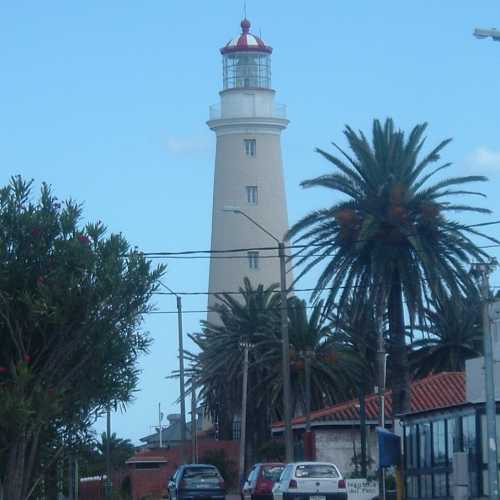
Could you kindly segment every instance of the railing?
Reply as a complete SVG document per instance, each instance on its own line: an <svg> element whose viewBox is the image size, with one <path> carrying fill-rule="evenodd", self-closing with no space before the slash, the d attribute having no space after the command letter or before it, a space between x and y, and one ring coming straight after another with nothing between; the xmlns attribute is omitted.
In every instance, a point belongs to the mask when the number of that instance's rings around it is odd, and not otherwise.
<svg viewBox="0 0 500 500"><path fill-rule="evenodd" d="M275 103L273 107L273 110L270 117L277 118L286 119L287 115L287 105ZM223 118L222 115L221 108L220 104L214 104L209 107L209 120L217 120ZM249 115L244 115L247 116Z"/></svg>

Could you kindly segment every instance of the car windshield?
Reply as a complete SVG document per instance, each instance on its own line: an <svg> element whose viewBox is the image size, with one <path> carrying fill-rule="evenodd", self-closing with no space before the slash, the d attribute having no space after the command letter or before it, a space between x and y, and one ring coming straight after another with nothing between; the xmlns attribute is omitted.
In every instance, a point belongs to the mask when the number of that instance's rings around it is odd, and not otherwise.
<svg viewBox="0 0 500 500"><path fill-rule="evenodd" d="M277 466L264 466L262 475L265 480L270 480L274 482L276 482L279 478L284 468L285 467L276 465Z"/></svg>
<svg viewBox="0 0 500 500"><path fill-rule="evenodd" d="M185 469L183 477L186 479L203 479L218 478L219 475L216 469L211 467L198 467L194 468L189 468Z"/></svg>
<svg viewBox="0 0 500 500"><path fill-rule="evenodd" d="M298 465L295 472L295 477L300 478L335 478L340 477L335 467L331 465L325 464L306 464L304 465Z"/></svg>

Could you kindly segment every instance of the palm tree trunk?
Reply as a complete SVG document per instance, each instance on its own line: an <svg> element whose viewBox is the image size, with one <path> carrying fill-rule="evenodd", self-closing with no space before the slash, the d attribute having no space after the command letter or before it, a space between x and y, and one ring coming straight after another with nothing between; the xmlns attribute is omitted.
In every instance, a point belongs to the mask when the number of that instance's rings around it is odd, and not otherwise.
<svg viewBox="0 0 500 500"><path fill-rule="evenodd" d="M8 453L7 466L5 478L5 498L9 500L20 500L22 497L24 478L26 446L26 437L23 433L15 443L13 443Z"/></svg>
<svg viewBox="0 0 500 500"><path fill-rule="evenodd" d="M393 416L410 411L410 395L409 372L408 355L406 343L403 304L403 298L400 278L399 273L395 271L393 277L388 303L389 331L390 340L389 345L389 351L391 367L392 407Z"/></svg>

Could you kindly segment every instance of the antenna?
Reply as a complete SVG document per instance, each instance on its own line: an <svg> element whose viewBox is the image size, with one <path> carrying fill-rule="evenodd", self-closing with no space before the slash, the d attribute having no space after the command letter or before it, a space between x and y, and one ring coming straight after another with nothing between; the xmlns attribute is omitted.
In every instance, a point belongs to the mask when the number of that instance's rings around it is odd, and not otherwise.
<svg viewBox="0 0 500 500"><path fill-rule="evenodd" d="M244 0L243 5L244 17L246 20L247 16L247 9L246 0Z"/></svg>

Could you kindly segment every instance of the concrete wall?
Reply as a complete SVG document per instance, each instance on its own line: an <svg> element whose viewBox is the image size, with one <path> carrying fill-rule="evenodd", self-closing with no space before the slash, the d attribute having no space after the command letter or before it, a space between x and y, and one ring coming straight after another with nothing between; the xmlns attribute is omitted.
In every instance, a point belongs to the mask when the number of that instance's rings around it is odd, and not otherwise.
<svg viewBox="0 0 500 500"><path fill-rule="evenodd" d="M484 357L470 359L466 361L466 400L472 403L485 402ZM496 400L500 402L500 364L497 360L494 365L495 392Z"/></svg>
<svg viewBox="0 0 500 500"><path fill-rule="evenodd" d="M359 456L361 452L361 442L359 429L327 429L323 430L314 430L315 438L316 453L315 457L317 461L321 461L332 462L337 465L343 475L349 476L354 470L352 459L354 455L354 451L353 440L355 444L356 454ZM376 466L377 458L377 436L375 430L367 429L367 456L373 460L372 471Z"/></svg>

